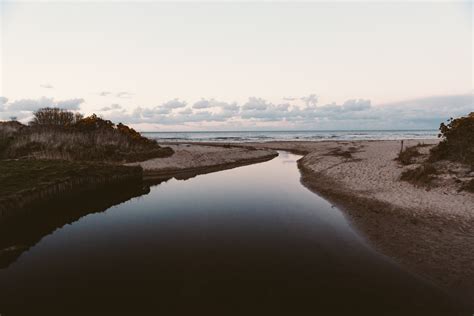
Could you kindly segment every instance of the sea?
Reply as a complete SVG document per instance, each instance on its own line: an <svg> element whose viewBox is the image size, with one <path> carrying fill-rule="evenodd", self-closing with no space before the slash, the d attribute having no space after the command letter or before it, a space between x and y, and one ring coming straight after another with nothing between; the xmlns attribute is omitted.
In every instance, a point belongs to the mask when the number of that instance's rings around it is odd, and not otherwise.
<svg viewBox="0 0 474 316"><path fill-rule="evenodd" d="M207 131L185 132L142 132L143 135L149 138L155 139L161 142L259 142L276 141L313 141L336 140L343 140L347 141L354 140L389 140L412 139L436 139L438 135L438 130L343 130L325 130L323 131Z"/></svg>

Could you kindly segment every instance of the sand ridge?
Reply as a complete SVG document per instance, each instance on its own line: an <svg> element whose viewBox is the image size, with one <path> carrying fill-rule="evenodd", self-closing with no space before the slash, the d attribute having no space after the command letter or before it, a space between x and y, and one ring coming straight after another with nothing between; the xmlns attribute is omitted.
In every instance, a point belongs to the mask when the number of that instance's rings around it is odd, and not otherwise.
<svg viewBox="0 0 474 316"><path fill-rule="evenodd" d="M227 167L233 167L250 163L268 160L273 158L278 155L277 152L271 149L257 149L249 147L231 146L215 146L199 144L167 144L166 146L171 147L175 152L172 156L165 158L158 158L136 163L131 163L127 165L140 165L144 170L144 174L172 174L181 172L194 171L205 171L210 168L221 167L224 169Z"/></svg>

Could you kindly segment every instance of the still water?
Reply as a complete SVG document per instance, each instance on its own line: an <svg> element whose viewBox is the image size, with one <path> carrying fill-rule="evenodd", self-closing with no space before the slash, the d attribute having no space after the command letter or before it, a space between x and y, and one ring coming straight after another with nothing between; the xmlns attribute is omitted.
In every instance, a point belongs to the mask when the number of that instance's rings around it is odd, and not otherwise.
<svg viewBox="0 0 474 316"><path fill-rule="evenodd" d="M388 259L374 252L352 228L339 210L301 185L296 162L298 156L280 151L280 156L267 162L199 176L183 181L173 179L152 187L149 193L108 208L102 212L91 213L46 235L0 271L0 313L8 316L10 312L30 310L37 314L60 313L66 315L76 312L90 314L125 313L134 315L149 312L166 311L166 315L172 312L273 315L362 314L394 315L405 314L454 314L452 300L435 287L405 271Z"/></svg>

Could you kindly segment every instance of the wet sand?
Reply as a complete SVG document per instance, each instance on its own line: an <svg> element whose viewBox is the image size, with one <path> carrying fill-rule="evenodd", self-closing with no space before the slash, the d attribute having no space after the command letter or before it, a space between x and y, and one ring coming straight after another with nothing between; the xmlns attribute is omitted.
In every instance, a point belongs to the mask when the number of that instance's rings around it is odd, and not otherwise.
<svg viewBox="0 0 474 316"><path fill-rule="evenodd" d="M320 194L345 211L355 226L377 250L394 259L414 272L435 282L456 296L464 298L468 302L474 302L474 194L458 190L448 174L441 185L430 189L415 186L399 180L401 172L407 168L400 165L395 159L400 149L400 141L373 141L331 142L272 142L260 144L255 143L249 145L265 148L286 150L305 155L298 163L302 176L302 183L312 190ZM420 142L406 140L404 145L411 146ZM425 140L426 144L436 144L434 140ZM352 152L350 156L342 154L346 151Z"/></svg>
<svg viewBox="0 0 474 316"><path fill-rule="evenodd" d="M406 167L401 166L395 159L400 149L400 141L334 141L312 142L289 141L279 142L228 144L205 143L181 144L170 145L177 152L171 158L155 159L139 163L144 169L144 175L153 178L167 176L172 176L185 178L200 174L272 159L276 154L275 150L284 150L303 155L298 164L302 177L301 182L310 189L323 196L342 209L365 238L380 252L392 258L415 273L433 281L458 297L463 297L468 303L474 300L474 194L457 190L449 179L439 186L428 190L399 180L400 174ZM405 140L405 146L411 146L422 142L429 145L437 144L437 140ZM422 150L430 150L428 146ZM343 153L350 152L350 156Z"/></svg>

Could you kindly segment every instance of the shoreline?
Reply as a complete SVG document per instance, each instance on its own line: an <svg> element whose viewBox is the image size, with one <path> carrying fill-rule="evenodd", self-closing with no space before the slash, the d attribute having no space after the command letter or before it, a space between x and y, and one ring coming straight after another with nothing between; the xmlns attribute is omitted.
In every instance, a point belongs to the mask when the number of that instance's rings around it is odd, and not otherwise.
<svg viewBox="0 0 474 316"><path fill-rule="evenodd" d="M312 191L322 196L340 208L359 232L376 251L391 258L414 273L426 278L473 307L474 291L474 216L474 194L465 192L457 192L449 181L445 186L431 189L420 188L399 180L399 175L406 167L400 166L394 159L400 149L400 141L369 141L282 142L268 142L259 145L263 148L269 148L289 151L303 156L298 162L302 184ZM411 146L423 140L405 140L405 146ZM429 145L434 145L433 140L424 140ZM253 142L251 146L260 147Z"/></svg>
<svg viewBox="0 0 474 316"><path fill-rule="evenodd" d="M167 158L158 158L125 165L140 167L140 178L143 185L158 184L171 178L186 179L203 174L271 160L278 155L277 149L304 156L297 161L302 184L340 208L356 229L376 251L394 260L412 272L425 278L471 305L474 297L474 216L474 194L456 191L450 184L430 190L399 181L399 174L408 167L401 166L394 160L400 149L400 141L328 141L308 142L296 141L228 144L224 143L172 143L175 154ZM405 146L412 146L422 140L405 140ZM426 140L427 151L436 141ZM58 193L58 190L48 190L48 194ZM61 188L70 187L61 183Z"/></svg>
<svg viewBox="0 0 474 316"><path fill-rule="evenodd" d="M182 179L187 179L197 175L209 173L270 160L278 156L277 152L271 149L257 149L253 147L247 146L213 145L203 144L193 144L182 143L178 144L168 144L175 152L171 157L165 158L158 158L140 162L125 164L128 166L140 166L143 170L143 177L145 181L155 181L166 180L171 178Z"/></svg>

